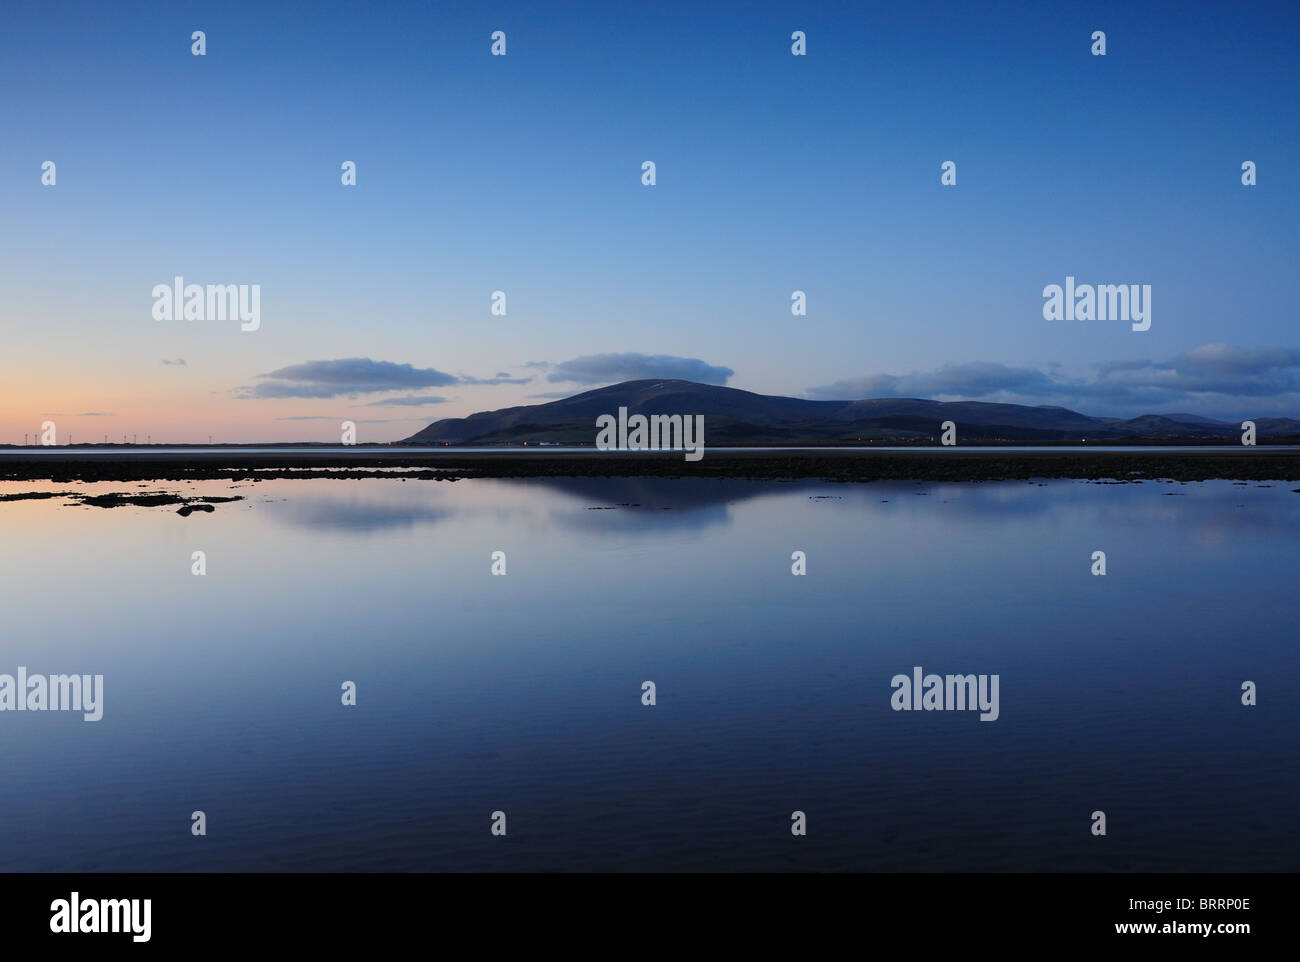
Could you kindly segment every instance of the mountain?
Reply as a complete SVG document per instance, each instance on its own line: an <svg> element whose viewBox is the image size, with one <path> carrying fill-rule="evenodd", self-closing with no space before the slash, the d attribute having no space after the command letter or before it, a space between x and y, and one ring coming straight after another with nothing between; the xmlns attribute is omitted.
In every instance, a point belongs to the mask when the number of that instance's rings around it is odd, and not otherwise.
<svg viewBox="0 0 1300 962"><path fill-rule="evenodd" d="M400 443L409 444L481 444L531 442L594 443L596 417L626 407L629 414L705 415L705 444L876 442L936 441L943 421L955 421L959 439L966 441L1070 442L1124 439L1193 441L1240 440L1240 425L1186 414L1150 415L1129 419L1091 417L1059 406L1035 406L967 401L947 402L908 398L822 401L762 395L736 389L681 380L636 380L599 388L559 400L440 420ZM1256 418L1258 437L1300 436L1300 421L1286 418Z"/></svg>

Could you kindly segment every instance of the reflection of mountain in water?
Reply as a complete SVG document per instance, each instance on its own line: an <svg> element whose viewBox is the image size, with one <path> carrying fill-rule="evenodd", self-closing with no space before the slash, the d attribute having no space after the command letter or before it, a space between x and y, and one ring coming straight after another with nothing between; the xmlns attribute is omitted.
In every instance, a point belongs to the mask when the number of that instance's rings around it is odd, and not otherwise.
<svg viewBox="0 0 1300 962"><path fill-rule="evenodd" d="M399 503L380 497L358 497L355 493L340 497L290 496L282 502L276 503L268 514L272 519L297 526L320 530L351 531L362 533L407 529L448 519L455 514L454 510L415 503ZM353 481L340 483L354 485L364 482Z"/></svg>
<svg viewBox="0 0 1300 962"><path fill-rule="evenodd" d="M732 507L764 498L788 499L793 494L823 510L861 517L903 515L935 518L956 525L1001 517L1009 527L1036 517L1080 509L1096 512L1099 522L1123 517L1130 528L1162 524L1171 511L1181 511L1186 501L1197 500L1197 510L1188 512L1187 523L1214 529L1230 524L1240 530L1262 524L1276 526L1277 520L1239 486L1224 482L1185 484L1152 482L1103 485L1104 496L1086 481L954 483L884 482L857 485L808 480L783 482L698 478L586 478L466 479L453 487L422 482L395 485L391 480L361 479L322 482L309 494L292 493L270 500L267 513L273 520L322 531L387 532L426 526L454 519L471 520L478 516L533 518L590 536L651 532L699 531L734 524ZM476 493L474 497L458 498L457 490ZM1063 502L1063 487L1075 492ZM1189 498L1166 497L1185 492Z"/></svg>
<svg viewBox="0 0 1300 962"><path fill-rule="evenodd" d="M558 506L549 512L549 519L570 530L594 534L653 530L668 533L732 525L730 505L774 492L774 485L733 479L667 478L561 478L556 479L523 479L498 482L520 488L540 483L550 492L563 496L573 503ZM803 487L821 487L821 482L800 482ZM777 489L788 490L795 486L782 484Z"/></svg>

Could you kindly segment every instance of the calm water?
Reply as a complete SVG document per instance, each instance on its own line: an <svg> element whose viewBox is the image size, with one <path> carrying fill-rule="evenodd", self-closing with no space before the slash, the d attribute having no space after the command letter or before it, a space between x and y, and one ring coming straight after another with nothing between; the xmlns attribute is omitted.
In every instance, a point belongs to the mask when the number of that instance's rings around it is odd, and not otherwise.
<svg viewBox="0 0 1300 962"><path fill-rule="evenodd" d="M649 479L422 482L387 479L129 485L0 484L0 492L171 490L248 498L183 518L171 507L85 507L61 499L0 502L0 672L104 674L104 720L63 712L0 712L0 846L7 870L1300 870L1294 807L1300 791L1296 582L1300 567L1300 495L1284 484L841 484ZM1000 718L982 723L972 711L891 711L892 676L924 671L1000 675ZM207 813L207 837L190 835L191 811ZM790 835L791 811L807 813L807 837ZM489 834L492 811L506 811L508 836ZM1257 683L1259 706L1241 706L1240 684ZM1106 811L1108 836L1090 835L1092 811ZM340 705L342 681L357 683L358 706ZM1092 577L1090 555L1107 552L1108 576ZM807 576L791 576L793 550L807 552ZM642 681L657 683L658 705L641 705ZM489 574L495 550L507 552L507 576ZM190 574L194 550L207 552L207 576Z"/></svg>

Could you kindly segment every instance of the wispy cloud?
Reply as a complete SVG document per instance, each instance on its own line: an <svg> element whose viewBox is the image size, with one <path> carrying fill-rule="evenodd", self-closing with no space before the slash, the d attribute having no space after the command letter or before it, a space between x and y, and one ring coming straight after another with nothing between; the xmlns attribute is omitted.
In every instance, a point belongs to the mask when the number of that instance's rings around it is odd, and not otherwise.
<svg viewBox="0 0 1300 962"><path fill-rule="evenodd" d="M526 384L534 379L530 377L515 378L506 373L499 373L495 376L490 378L480 378L468 376L460 376L458 383L466 385L489 385L512 384Z"/></svg>
<svg viewBox="0 0 1300 962"><path fill-rule="evenodd" d="M169 366L187 366L186 359L177 357L175 360L167 359L162 359L161 364Z"/></svg>
<svg viewBox="0 0 1300 962"><path fill-rule="evenodd" d="M842 380L809 389L806 396L819 399L852 399L876 397L918 397L942 400L976 400L1021 403L1044 403L1072 407L1090 407L1089 413L1136 414L1171 412L1186 405L1198 411L1232 418L1241 414L1295 416L1300 413L1300 349L1275 347L1244 349L1221 344L1208 344L1161 362L1148 359L1107 361L1095 365L1091 376L1067 377L1058 373L1059 365L1050 364L1047 371L992 362L946 365L934 370L899 375L877 374Z"/></svg>
<svg viewBox="0 0 1300 962"><path fill-rule="evenodd" d="M430 395L410 395L369 402L366 406L388 407L393 406L424 406L447 403L448 399L442 396Z"/></svg>
<svg viewBox="0 0 1300 962"><path fill-rule="evenodd" d="M1060 383L1043 372L1028 368L1013 368L993 361L944 366L931 372L917 372L905 375L879 374L843 380L807 390L808 396L818 399L852 399L878 397L916 397L923 398L960 397L964 399L980 399L1003 392L1029 394L1057 389Z"/></svg>
<svg viewBox="0 0 1300 962"><path fill-rule="evenodd" d="M408 418L377 418L369 419L349 418L336 415L329 416L325 415L303 415L301 416L285 416L273 418L274 421L332 421L340 424L344 421L351 420L355 423L360 424L391 423L427 423L427 419L418 417Z"/></svg>
<svg viewBox="0 0 1300 962"><path fill-rule="evenodd" d="M711 365L699 359L662 355L647 355L636 353L621 353L584 356L557 364L546 379L551 382L571 382L587 384L600 384L643 379L680 379L712 384L724 385L735 372L727 367Z"/></svg>
<svg viewBox="0 0 1300 962"><path fill-rule="evenodd" d="M362 394L445 386L460 383L460 377L431 368L417 368L412 365L362 358L314 361L284 367L258 376L261 383L237 389L236 396L243 399L264 398L321 398L354 397Z"/></svg>

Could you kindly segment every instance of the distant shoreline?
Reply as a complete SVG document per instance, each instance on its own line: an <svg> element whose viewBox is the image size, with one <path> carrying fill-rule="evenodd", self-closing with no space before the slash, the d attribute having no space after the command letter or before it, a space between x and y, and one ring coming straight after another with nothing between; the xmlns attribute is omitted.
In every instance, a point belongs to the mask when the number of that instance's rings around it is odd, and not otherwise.
<svg viewBox="0 0 1300 962"><path fill-rule="evenodd" d="M840 482L917 481L969 482L1042 478L1200 481L1213 479L1287 482L1300 480L1300 450L1268 447L1214 448L1181 447L1156 451L1108 451L1084 448L1073 451L1009 451L1004 448L967 446L944 449L737 450L711 447L700 462L685 462L681 452L601 452L579 449L471 452L430 449L426 452L389 454L379 446L305 454L270 450L208 449L166 454L138 450L90 455L72 449L28 454L21 449L0 450L0 481L50 481L55 482L225 480L383 477L400 468L402 477L424 479L567 477L706 477L764 480L821 479Z"/></svg>

